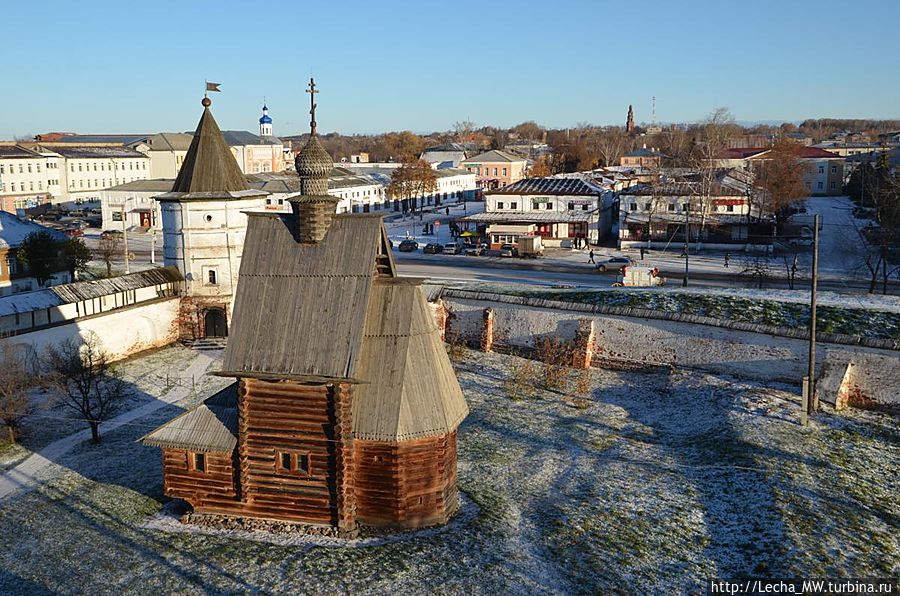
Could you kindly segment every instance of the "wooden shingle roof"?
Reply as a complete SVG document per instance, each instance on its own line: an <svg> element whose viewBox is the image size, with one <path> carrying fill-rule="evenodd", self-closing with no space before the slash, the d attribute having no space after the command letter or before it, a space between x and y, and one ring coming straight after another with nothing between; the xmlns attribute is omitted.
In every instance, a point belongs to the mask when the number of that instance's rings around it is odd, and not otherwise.
<svg viewBox="0 0 900 596"><path fill-rule="evenodd" d="M196 452L231 453L237 444L237 380L203 402L200 406L186 412L139 439L145 445L164 448L185 449Z"/></svg>
<svg viewBox="0 0 900 596"><path fill-rule="evenodd" d="M296 238L296 216L291 214L251 213L248 219L248 226L234 308L232 329L225 352L222 375L320 379L349 379L354 377L361 347L364 323L375 266L377 248L384 235L380 215L336 215L326 237L317 244L300 244ZM268 307L273 304L280 305L276 313Z"/></svg>
<svg viewBox="0 0 900 596"><path fill-rule="evenodd" d="M373 286L368 306L358 374L365 382L357 386L353 402L353 431L356 438L365 440L400 441L446 434L456 429L469 411L435 323L420 286L405 280L377 279Z"/></svg>
<svg viewBox="0 0 900 596"><path fill-rule="evenodd" d="M249 186L208 107L204 106L204 110L180 170L170 193L160 196L160 200L190 198L194 196L206 198L236 198L249 195L264 194L259 191L252 191Z"/></svg>

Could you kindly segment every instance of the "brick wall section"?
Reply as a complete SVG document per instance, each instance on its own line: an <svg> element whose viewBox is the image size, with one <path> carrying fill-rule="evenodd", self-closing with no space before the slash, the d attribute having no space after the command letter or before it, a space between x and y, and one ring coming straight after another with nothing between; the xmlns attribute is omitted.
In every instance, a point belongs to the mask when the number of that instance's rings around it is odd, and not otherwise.
<svg viewBox="0 0 900 596"><path fill-rule="evenodd" d="M578 322L578 327L576 331L573 353L573 368L586 369L590 367L593 358L595 341L595 322L591 319L580 319Z"/></svg>
<svg viewBox="0 0 900 596"><path fill-rule="evenodd" d="M593 363L614 366L676 366L701 369L762 381L779 381L798 385L806 373L808 342L802 330L780 329L755 325L715 324L716 320L702 317L670 317L668 313L654 313L660 316L645 316L643 311L629 315L591 312L591 306L539 300L540 306L529 304L522 297L482 294L475 298L464 297L467 292L445 291L443 301L453 315L453 333L462 340L477 344L483 335L485 308L493 311L493 348L512 348L524 353L533 348L537 339L549 337L571 342L577 338L580 320L588 318L595 323ZM816 356L819 397L824 401L834 403L847 363L854 363L853 385L859 398L885 404L900 404L900 343L887 340L864 341L819 333ZM827 372L826 361L837 370L834 383L824 382L832 374ZM859 345L869 343L879 347Z"/></svg>
<svg viewBox="0 0 900 596"><path fill-rule="evenodd" d="M489 352L492 350L494 338L494 313L492 308L486 308L483 312L483 324L480 342L480 347L483 352Z"/></svg>

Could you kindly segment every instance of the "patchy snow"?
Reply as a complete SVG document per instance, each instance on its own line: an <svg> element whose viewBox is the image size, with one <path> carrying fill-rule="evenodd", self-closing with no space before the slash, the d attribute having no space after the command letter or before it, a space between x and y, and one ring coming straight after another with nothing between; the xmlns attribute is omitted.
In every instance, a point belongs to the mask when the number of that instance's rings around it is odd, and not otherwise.
<svg viewBox="0 0 900 596"><path fill-rule="evenodd" d="M47 232L60 241L66 240L67 236L63 233L57 230L43 226L33 222L23 220L8 212L0 210L0 248L9 248L19 246L26 237L32 233L42 231Z"/></svg>
<svg viewBox="0 0 900 596"><path fill-rule="evenodd" d="M459 430L459 487L477 507L477 513L442 530L373 545L280 545L232 536L147 530L146 525L163 507L160 451L134 442L149 428L166 421L201 399L199 395L159 409L107 433L101 446L81 443L55 461L61 472L34 491L17 494L0 504L0 592L215 593L482 593L696 593L704 590L706 577L763 576L895 577L900 571L900 504L895 497L900 489L900 435L896 416L874 411L821 412L806 429L797 425L799 397L784 387L707 374L593 370L589 400L579 408L566 395L540 390L520 401L510 401L503 385L519 358L469 352L457 371L472 412Z"/></svg>
<svg viewBox="0 0 900 596"><path fill-rule="evenodd" d="M180 515L166 506L143 525L144 529L164 532L214 536L267 543L281 546L302 547L357 548L380 546L391 543L439 535L447 532L461 530L463 526L475 519L478 513L478 507L462 493L460 499L460 510L446 526L438 526L415 531L396 532L379 536L362 537L354 539L342 539L328 536L285 533L275 533L261 530L253 531L229 530L182 523L179 519Z"/></svg>

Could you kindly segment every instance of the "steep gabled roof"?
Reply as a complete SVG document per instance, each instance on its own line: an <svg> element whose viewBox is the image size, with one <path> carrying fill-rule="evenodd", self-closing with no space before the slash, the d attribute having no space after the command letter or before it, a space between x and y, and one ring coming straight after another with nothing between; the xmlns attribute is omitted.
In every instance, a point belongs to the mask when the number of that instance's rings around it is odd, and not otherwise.
<svg viewBox="0 0 900 596"><path fill-rule="evenodd" d="M204 110L179 173L171 192L188 194L201 193L224 193L248 191L249 187L214 118L208 106L204 106Z"/></svg>
<svg viewBox="0 0 900 596"><path fill-rule="evenodd" d="M385 238L380 216L356 214L336 215L324 239L316 244L298 243L296 235L297 222L294 214L250 213L234 306L233 323L224 357L223 375L316 379L355 379L366 313L379 245ZM273 304L279 304L277 315L269 308Z"/></svg>

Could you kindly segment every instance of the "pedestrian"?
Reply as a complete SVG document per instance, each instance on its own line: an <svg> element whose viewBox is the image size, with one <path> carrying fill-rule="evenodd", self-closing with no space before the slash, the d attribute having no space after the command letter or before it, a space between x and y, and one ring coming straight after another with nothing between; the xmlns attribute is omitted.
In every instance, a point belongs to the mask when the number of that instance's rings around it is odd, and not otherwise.
<svg viewBox="0 0 900 596"><path fill-rule="evenodd" d="M449 206L447 206L445 210L445 213L448 217L449 215Z"/></svg>
<svg viewBox="0 0 900 596"><path fill-rule="evenodd" d="M594 256L594 251L591 249L589 253L589 259L588 263L594 264L595 263Z"/></svg>
<svg viewBox="0 0 900 596"><path fill-rule="evenodd" d="M645 249L646 248L642 247L640 249L640 260L643 261L645 256Z"/></svg>
<svg viewBox="0 0 900 596"><path fill-rule="evenodd" d="M724 267L727 268L729 267L730 253L728 252L726 252L724 256Z"/></svg>

